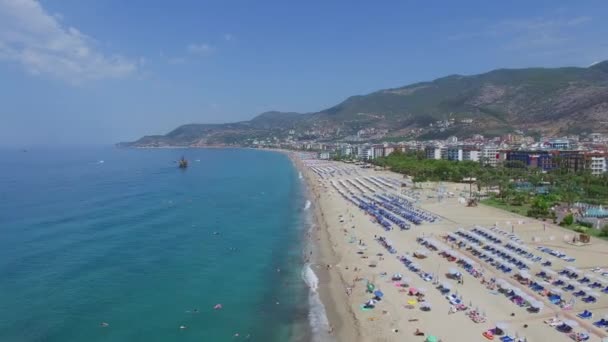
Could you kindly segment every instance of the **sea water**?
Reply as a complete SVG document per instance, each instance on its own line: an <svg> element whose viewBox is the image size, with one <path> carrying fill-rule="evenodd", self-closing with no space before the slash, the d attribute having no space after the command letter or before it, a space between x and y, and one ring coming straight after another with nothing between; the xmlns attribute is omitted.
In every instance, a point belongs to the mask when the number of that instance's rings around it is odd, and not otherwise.
<svg viewBox="0 0 608 342"><path fill-rule="evenodd" d="M28 151L0 150L0 341L43 341L48 342L87 341L283 341L320 339L310 334L309 323L327 324L323 311L311 312L310 304L319 305L314 273L302 259L303 241L310 224L309 207L299 174L284 154L263 151L235 149L165 149L143 150L107 148L82 148L78 149L33 149ZM191 162L186 170L179 169L175 161L184 156Z"/></svg>

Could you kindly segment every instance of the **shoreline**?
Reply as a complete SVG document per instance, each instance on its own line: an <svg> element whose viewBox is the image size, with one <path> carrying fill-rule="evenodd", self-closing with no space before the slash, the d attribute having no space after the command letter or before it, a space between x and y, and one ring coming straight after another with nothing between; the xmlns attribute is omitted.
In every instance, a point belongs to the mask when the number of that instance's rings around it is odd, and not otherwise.
<svg viewBox="0 0 608 342"><path fill-rule="evenodd" d="M310 169L304 166L301 160L296 154L297 152L273 149L262 149L286 154L295 166L296 170L302 174L302 179L305 183L305 192L311 203L313 227L309 238L312 250L312 259L308 262L319 280L318 292L331 328L329 340L352 342L362 341L358 322L348 302L348 298L345 291L348 286L338 268L332 267L340 263L340 259L335 250L325 217L319 191L319 186L314 182L315 178L311 173ZM332 265L329 270L325 265Z"/></svg>

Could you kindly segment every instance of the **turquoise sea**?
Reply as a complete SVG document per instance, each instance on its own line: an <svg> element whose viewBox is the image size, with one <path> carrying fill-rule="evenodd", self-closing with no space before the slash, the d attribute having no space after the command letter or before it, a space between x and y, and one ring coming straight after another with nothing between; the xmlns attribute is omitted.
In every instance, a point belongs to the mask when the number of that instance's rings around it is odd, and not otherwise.
<svg viewBox="0 0 608 342"><path fill-rule="evenodd" d="M297 171L285 154L264 151L235 149L171 149L140 150L105 148L0 150L0 342L36 341L55 342L82 341L269 341L309 340L309 292L302 278L302 243L307 231L307 200ZM179 170L174 162L183 155L190 160L190 168ZM214 310L215 304L222 304L222 309ZM101 322L107 322L110 326L100 327Z"/></svg>

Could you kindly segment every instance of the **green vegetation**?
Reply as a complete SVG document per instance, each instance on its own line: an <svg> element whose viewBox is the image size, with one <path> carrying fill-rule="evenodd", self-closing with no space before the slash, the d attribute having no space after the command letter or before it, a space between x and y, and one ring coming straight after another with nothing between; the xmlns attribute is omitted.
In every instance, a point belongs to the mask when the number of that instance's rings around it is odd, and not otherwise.
<svg viewBox="0 0 608 342"><path fill-rule="evenodd" d="M544 174L538 168L527 168L522 163L516 162L506 163L502 166L494 168L470 161L461 162L455 161L426 159L423 152L419 151L405 154L397 151L386 157L374 160L375 164L412 177L414 183L428 181L441 181L464 182L467 177L477 179L472 187L475 191L474 196L487 197L482 203L523 215L536 218L556 220L555 214L550 208L560 204L572 205L576 202L583 202L593 204L608 204L608 175L597 177L587 172L572 173L565 168L560 168ZM572 227L575 218L566 216L564 220L564 226ZM588 229L593 232L597 229Z"/></svg>
<svg viewBox="0 0 608 342"><path fill-rule="evenodd" d="M571 226L574 222L574 218L572 214L569 214L565 216L560 224L560 225L565 226Z"/></svg>

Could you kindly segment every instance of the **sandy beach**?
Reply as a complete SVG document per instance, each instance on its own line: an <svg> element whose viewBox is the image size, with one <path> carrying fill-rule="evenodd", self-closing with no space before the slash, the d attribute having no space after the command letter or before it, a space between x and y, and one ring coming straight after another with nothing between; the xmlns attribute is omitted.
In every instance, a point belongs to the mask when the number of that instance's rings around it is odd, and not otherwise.
<svg viewBox="0 0 608 342"><path fill-rule="evenodd" d="M592 324L608 314L608 294L602 293L608 282L597 288L585 291L597 295L596 303L586 303L572 294L590 284L578 283L575 291L562 291L562 306L552 304L547 296L549 289L557 291L564 286L551 285L559 279L556 273L567 267L576 268L579 280L589 275L594 282L603 281L601 272L592 272L593 267L608 268L608 247L604 241L594 238L589 246L579 246L568 243L574 234L557 226L486 206L467 207L462 198L468 194L468 184L423 184L421 189L404 191L401 187L388 188L368 177L380 177L393 184L401 184L404 176L387 171L376 171L349 164L298 158L295 152L292 157L307 182L317 222L311 238L316 241L313 269L320 279L319 289L331 326L331 335L338 341L425 341L430 335L442 341L488 341L482 333L499 325L505 333L518 341L572 341L570 336L543 322L555 317L572 325L572 333L588 333L591 341L600 341L607 336L605 328L598 328ZM414 206L437 218L433 223L427 221L403 231L393 224L388 232L371 216L343 197L336 189L351 191L359 196L381 194L419 197ZM517 267L507 274L475 255L471 247L489 246L493 243L477 245L468 241L459 247L452 241L446 240L448 234L454 235L458 230L467 233L477 225L502 239L497 245L504 247L508 244L525 248L540 260L528 261L530 280L519 280ZM431 239L440 243L474 264L475 274L469 272L459 263L421 245L420 238ZM540 303L540 312L534 313L512 302L496 283L522 292L528 300ZM467 309L450 313L452 305L439 288L443 283ZM369 282L384 294L371 310L362 306L375 296L366 290ZM415 251L422 251L427 257L414 259L421 271L413 272L406 267L400 257L414 258ZM538 245L557 250L576 260L567 261L538 250ZM549 278L542 280L537 275L547 260L552 261ZM397 252L392 254L376 240L381 236L389 240ZM462 281L449 279L448 275L456 267L462 275ZM470 311L477 311L483 322L475 323L469 316ZM545 290L539 291L528 286L526 282L539 282ZM420 298L408 294L410 286L425 294ZM581 318L576 315L586 310L593 312L593 318ZM404 281L398 282L390 279L396 274L401 274ZM427 311L421 309L421 299L432 308ZM413 334L418 329L425 336ZM426 280L420 273L428 273Z"/></svg>

